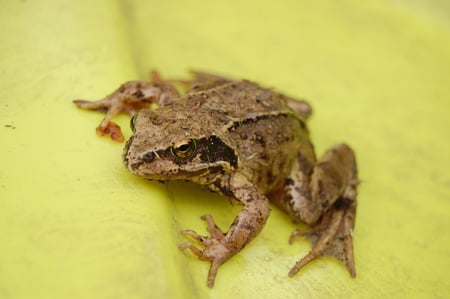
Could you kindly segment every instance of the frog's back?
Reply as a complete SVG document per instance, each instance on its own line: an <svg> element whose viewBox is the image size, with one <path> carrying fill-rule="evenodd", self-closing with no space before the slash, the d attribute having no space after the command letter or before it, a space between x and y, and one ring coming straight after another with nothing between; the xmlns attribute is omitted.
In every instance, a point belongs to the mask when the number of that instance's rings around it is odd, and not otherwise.
<svg viewBox="0 0 450 299"><path fill-rule="evenodd" d="M287 104L287 97L271 90L263 88L255 83L246 80L238 81L223 80L212 83L204 90L194 90L186 95L198 103L199 110L195 113L199 115L209 113L217 123L208 127L215 128L214 135L219 135L221 139L233 148L239 158L239 171L260 188L262 192L267 193L281 186L290 172L299 152L312 152L305 121L294 112Z"/></svg>
<svg viewBox="0 0 450 299"><path fill-rule="evenodd" d="M265 113L265 114L288 113L294 112L287 106L287 97L281 94L275 92L269 89L263 88L257 84L247 80L237 81L223 79L216 81L210 82L206 85L204 90L193 90L188 95L206 100L204 106L205 108L218 110L224 112L230 117L240 119L247 119L255 115Z"/></svg>

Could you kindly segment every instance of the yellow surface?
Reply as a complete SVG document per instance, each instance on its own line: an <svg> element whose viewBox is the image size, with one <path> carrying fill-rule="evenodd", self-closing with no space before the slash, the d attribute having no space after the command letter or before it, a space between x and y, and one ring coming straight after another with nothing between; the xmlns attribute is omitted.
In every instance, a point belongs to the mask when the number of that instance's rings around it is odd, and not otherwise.
<svg viewBox="0 0 450 299"><path fill-rule="evenodd" d="M450 159L449 116L450 104L450 4L439 0L319 1L36 1L3 1L0 12L0 164L0 298L415 298L444 298L450 295ZM187 228L206 231L199 215L211 212L222 227L227 227L239 209L219 196L205 192L197 186L181 183L162 185L147 182L131 175L121 165L122 146L95 136L94 129L103 116L75 109L70 101L77 98L98 99L126 80L147 78L148 71L156 67L166 77L185 77L187 68L195 68L252 79L294 96L310 99L315 111L310 127L319 154L334 143L347 140L356 150L362 180L355 233L357 279L351 279L343 266L329 258L314 262L292 279L287 277L288 269L311 248L305 239L290 247L286 241L295 226L275 208L262 234L243 251L220 269L214 290L206 287L207 264L178 251L177 246L182 240L178 231ZM124 117L118 120L125 129L129 120Z"/></svg>

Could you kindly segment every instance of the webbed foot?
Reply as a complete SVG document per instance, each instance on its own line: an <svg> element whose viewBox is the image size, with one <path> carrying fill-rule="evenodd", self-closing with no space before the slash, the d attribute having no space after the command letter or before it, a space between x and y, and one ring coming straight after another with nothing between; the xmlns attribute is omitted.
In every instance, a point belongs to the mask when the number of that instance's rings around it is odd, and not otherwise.
<svg viewBox="0 0 450 299"><path fill-rule="evenodd" d="M289 241L291 245L297 236L305 236L312 242L312 250L300 260L296 264L289 272L290 277L296 274L299 270L310 262L322 256L330 256L335 258L342 262L347 268L352 277L356 276L353 251L353 243L352 238L356 209L356 202L342 198L335 202L328 212L324 214L320 222L307 231L294 231L291 236Z"/></svg>

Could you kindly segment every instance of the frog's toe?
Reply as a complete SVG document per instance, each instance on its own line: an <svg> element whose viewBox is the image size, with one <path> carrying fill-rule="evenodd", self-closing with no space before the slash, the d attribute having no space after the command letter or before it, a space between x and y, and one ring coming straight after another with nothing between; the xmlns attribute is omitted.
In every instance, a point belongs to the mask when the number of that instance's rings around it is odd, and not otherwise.
<svg viewBox="0 0 450 299"><path fill-rule="evenodd" d="M104 101L97 101L93 102L85 100L79 99L75 100L73 100L73 103L79 108L89 110L93 110L102 112L106 112L108 109L108 103Z"/></svg>
<svg viewBox="0 0 450 299"><path fill-rule="evenodd" d="M192 230L183 230L182 229L181 234L188 238L194 239L199 244L204 246L208 246L210 240L213 239L223 242L224 242L224 237L225 235L221 230L215 223L211 215L204 215L200 217L202 218L201 219L207 222L207 229L210 234L210 237L207 237L199 235L199 234ZM183 250L187 248L190 248L188 247L184 248L183 249Z"/></svg>
<svg viewBox="0 0 450 299"><path fill-rule="evenodd" d="M218 269L226 260L232 256L232 251L227 246L225 239L225 235L215 224L211 216L209 215L205 215L200 218L208 223L207 229L210 234L209 237L202 236L191 230L185 230L181 231L182 235L194 241L204 248L202 249L189 242L180 245L179 249L183 251L188 249L201 260L211 261L210 268L208 274L208 287L213 287Z"/></svg>
<svg viewBox="0 0 450 299"><path fill-rule="evenodd" d="M310 262L322 256L330 256L335 258L342 262L347 268L352 277L356 276L353 251L353 242L352 238L356 208L355 203L351 201L343 203L338 200L327 213L323 215L321 222L315 225L311 230L303 231L294 231L291 236L290 243L292 243L297 236L305 236L309 238L312 244L312 250L300 260L296 264L289 272L289 276L293 276L302 268Z"/></svg>
<svg viewBox="0 0 450 299"><path fill-rule="evenodd" d="M110 136L112 140L120 142L123 142L125 139L122 133L120 126L115 123L111 121L103 121L102 122L96 129L96 131L97 135L102 136L106 136L104 135Z"/></svg>

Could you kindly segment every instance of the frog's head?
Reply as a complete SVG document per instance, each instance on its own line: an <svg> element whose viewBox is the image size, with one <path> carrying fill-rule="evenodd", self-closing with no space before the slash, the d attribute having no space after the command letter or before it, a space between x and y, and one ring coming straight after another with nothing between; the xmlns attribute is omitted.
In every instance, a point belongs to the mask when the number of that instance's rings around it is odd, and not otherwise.
<svg viewBox="0 0 450 299"><path fill-rule="evenodd" d="M129 171L139 176L152 180L164 181L181 179L207 183L217 174L230 171L237 167L238 159L234 150L216 134L212 133L207 134L208 128L206 121L184 114L164 113L164 108L158 108L158 112L149 110L142 110L131 119L131 127L134 134L126 143L123 156L124 162ZM164 115L171 115L165 118Z"/></svg>

